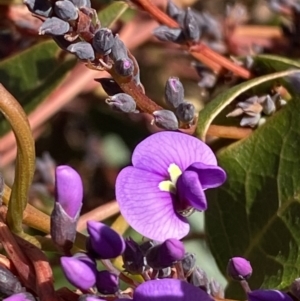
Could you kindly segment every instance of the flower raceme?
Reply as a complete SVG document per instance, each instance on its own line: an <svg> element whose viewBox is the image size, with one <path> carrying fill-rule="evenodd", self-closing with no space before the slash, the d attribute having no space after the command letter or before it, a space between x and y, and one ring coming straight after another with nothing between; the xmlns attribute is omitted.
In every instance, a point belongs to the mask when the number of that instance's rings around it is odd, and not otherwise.
<svg viewBox="0 0 300 301"><path fill-rule="evenodd" d="M154 240L163 241L169 238L182 239L189 231L189 226L186 218L195 210L202 211L207 209L207 203L204 190L220 186L226 179L226 173L217 164L216 158L213 152L206 144L194 137L182 133L165 131L154 134L139 143L133 152L132 161L133 166L126 167L119 173L116 183L116 196L122 215L134 229L143 235Z"/></svg>

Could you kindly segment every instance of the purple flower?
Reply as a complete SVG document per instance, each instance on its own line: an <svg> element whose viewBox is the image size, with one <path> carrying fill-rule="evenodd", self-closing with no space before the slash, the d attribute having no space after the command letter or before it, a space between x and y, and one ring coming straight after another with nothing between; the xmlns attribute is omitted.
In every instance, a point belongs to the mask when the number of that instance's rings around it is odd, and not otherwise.
<svg viewBox="0 0 300 301"><path fill-rule="evenodd" d="M214 301L207 293L200 289L184 281L179 280L175 279L162 279L160 280L155 280L147 281L138 286L134 292L133 297L133 301L174 301Z"/></svg>
<svg viewBox="0 0 300 301"><path fill-rule="evenodd" d="M119 277L116 275L108 271L104 270L103 271L99 271L97 272L96 281L96 286L97 288L99 293L104 294L115 294L119 289Z"/></svg>
<svg viewBox="0 0 300 301"><path fill-rule="evenodd" d="M244 280L249 278L252 274L252 269L251 265L249 261L242 257L234 257L230 259L227 266L227 274L235 280Z"/></svg>
<svg viewBox="0 0 300 301"><path fill-rule="evenodd" d="M20 292L22 293L18 293L10 296L2 300L5 301L35 301L35 299L32 294L31 294L27 292Z"/></svg>
<svg viewBox="0 0 300 301"><path fill-rule="evenodd" d="M226 174L217 164L216 158L212 151L207 145L196 138L182 133L165 131L154 134L144 140L135 148L132 158L132 166L124 168L118 175L116 183L116 196L122 215L134 229L143 235L154 240L163 241L169 238L182 239L189 231L189 226L186 217L196 210L202 211L208 209L204 190L220 186L226 180Z"/></svg>
<svg viewBox="0 0 300 301"><path fill-rule="evenodd" d="M293 299L287 294L277 290L257 290L250 292L246 295L248 295L248 300L251 301L293 301Z"/></svg>

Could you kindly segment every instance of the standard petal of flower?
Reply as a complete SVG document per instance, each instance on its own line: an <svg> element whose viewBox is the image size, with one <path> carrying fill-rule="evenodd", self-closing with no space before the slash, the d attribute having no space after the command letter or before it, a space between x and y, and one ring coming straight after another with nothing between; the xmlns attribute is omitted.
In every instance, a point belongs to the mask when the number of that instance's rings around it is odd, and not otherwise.
<svg viewBox="0 0 300 301"><path fill-rule="evenodd" d="M213 188L218 187L224 183L226 179L226 174L224 170L218 166L214 165L209 165L198 162L191 164L187 169L187 171L194 171L197 173L203 189Z"/></svg>
<svg viewBox="0 0 300 301"><path fill-rule="evenodd" d="M248 300L251 301L293 301L293 299L287 294L277 290L257 290L250 292L246 295L248 295Z"/></svg>
<svg viewBox="0 0 300 301"><path fill-rule="evenodd" d="M163 279L161 280L155 280L147 281L138 286L135 291L133 296L134 300L143 301L198 301L214 301L207 293L200 289L186 282L175 279Z"/></svg>
<svg viewBox="0 0 300 301"><path fill-rule="evenodd" d="M209 165L216 165L217 163L215 156L211 149L204 143L198 139L189 135L177 132L171 132L165 131L163 132L155 133L138 144L133 153L132 160L133 167L134 166L144 170L150 171L168 178L167 170L171 163L175 163L183 171L190 165L195 162L202 162Z"/></svg>
<svg viewBox="0 0 300 301"><path fill-rule="evenodd" d="M169 238L175 238L180 239L186 235L189 231L189 226L186 219L178 215L174 210L172 197L169 192L160 191L158 187L159 183L164 179L160 176L150 172L132 167L128 167L123 169L117 177L116 186L116 198L119 204L121 213L132 227L141 234L151 239L159 241L163 241Z"/></svg>

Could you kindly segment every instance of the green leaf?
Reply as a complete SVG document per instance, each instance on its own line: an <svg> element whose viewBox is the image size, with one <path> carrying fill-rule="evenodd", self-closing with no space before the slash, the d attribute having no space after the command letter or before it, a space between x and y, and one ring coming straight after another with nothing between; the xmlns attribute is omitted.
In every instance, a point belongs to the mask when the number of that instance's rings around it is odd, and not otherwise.
<svg viewBox="0 0 300 301"><path fill-rule="evenodd" d="M208 129L210 125L220 112L241 94L250 89L268 81L274 80L294 73L299 72L296 70L288 70L258 77L243 83L235 86L224 92L219 95L206 105L204 109L199 113L198 122L196 133L197 137L198 137L202 140L204 140Z"/></svg>
<svg viewBox="0 0 300 301"><path fill-rule="evenodd" d="M122 1L118 1L111 4L104 9L102 10L98 13L98 17L101 23L101 26L104 27L111 27L121 16L127 9L129 5Z"/></svg>
<svg viewBox="0 0 300 301"><path fill-rule="evenodd" d="M42 101L60 84L67 74L70 69L75 65L76 61L74 58L70 59L70 56L62 55L63 51L52 41L45 41L26 50L4 60L0 62L0 81L4 86L21 104L27 113L31 112L38 104ZM0 135L2 135L9 130L9 126L1 115L0 122Z"/></svg>
<svg viewBox="0 0 300 301"><path fill-rule="evenodd" d="M251 289L257 289L261 287L283 289L288 287L294 279L300 276L300 158L299 154L300 146L300 97L295 97L282 109L273 116L269 118L265 125L259 128L248 138L233 144L218 154L218 161L220 165L227 173L228 177L226 183L218 189L208 190L207 195L209 207L206 213L206 228L212 252L222 272L225 273L228 260L235 255L245 257L251 262L254 272L249 281ZM243 297L239 284L231 281L227 290L229 297Z"/></svg>

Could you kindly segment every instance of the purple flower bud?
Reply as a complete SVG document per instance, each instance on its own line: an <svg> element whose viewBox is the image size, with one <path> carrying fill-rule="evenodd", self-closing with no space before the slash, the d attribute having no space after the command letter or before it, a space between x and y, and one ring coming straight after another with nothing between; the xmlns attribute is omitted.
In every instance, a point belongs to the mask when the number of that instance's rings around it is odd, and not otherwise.
<svg viewBox="0 0 300 301"><path fill-rule="evenodd" d="M240 257L234 257L230 259L227 266L227 273L232 279L240 281L241 280L245 280L249 278L252 274L252 268L250 262L244 258Z"/></svg>
<svg viewBox="0 0 300 301"><path fill-rule="evenodd" d="M17 277L4 267L0 266L0 292L5 295L10 295L22 292L22 286Z"/></svg>
<svg viewBox="0 0 300 301"><path fill-rule="evenodd" d="M38 0L24 0L24 2L29 10L29 11L33 13L47 18L48 17L51 15L52 11L52 4L50 1Z"/></svg>
<svg viewBox="0 0 300 301"><path fill-rule="evenodd" d="M204 291L209 292L210 290L209 284L210 282L206 273L205 272L205 271L198 267L197 267L192 271L191 275L188 280L189 283L204 290Z"/></svg>
<svg viewBox="0 0 300 301"><path fill-rule="evenodd" d="M103 55L107 55L111 52L111 48L112 48L115 41L115 39L111 30L107 28L101 28L96 32L92 42L92 44L96 52Z"/></svg>
<svg viewBox="0 0 300 301"><path fill-rule="evenodd" d="M298 279L295 279L292 283L290 287L290 291L294 297L295 296L298 299L300 299L300 278L296 278Z"/></svg>
<svg viewBox="0 0 300 301"><path fill-rule="evenodd" d="M149 249L149 250L146 255L147 266L148 265L154 269L160 269L172 266L172 265L178 261L183 259L184 258L185 250L184 246L182 242L176 239L168 239L161 244L155 246Z"/></svg>
<svg viewBox="0 0 300 301"><path fill-rule="evenodd" d="M116 61L115 62L114 67L116 72L120 75L124 77L127 77L133 75L134 67L133 61L131 59L127 58L122 58L124 59L120 59Z"/></svg>
<svg viewBox="0 0 300 301"><path fill-rule="evenodd" d="M78 301L106 301L105 299L99 298L99 296L97 295L87 294L83 294L79 296Z"/></svg>
<svg viewBox="0 0 300 301"><path fill-rule="evenodd" d="M88 60L93 61L95 58L94 50L91 45L92 44L82 41L80 42L79 42L72 44L69 46L67 48L68 51L75 54L79 59L84 60ZM66 0L62 2L72 2Z"/></svg>
<svg viewBox="0 0 300 301"><path fill-rule="evenodd" d="M225 294L224 289L221 285L221 284L216 281L217 280L212 279L209 284L210 292L213 297L221 299L224 299Z"/></svg>
<svg viewBox="0 0 300 301"><path fill-rule="evenodd" d="M110 96L121 93L125 93L123 91L117 83L111 78L100 78L94 80L98 82L102 85L103 90Z"/></svg>
<svg viewBox="0 0 300 301"><path fill-rule="evenodd" d="M159 26L153 31L153 35L158 39L161 41L165 41L170 42L179 43L183 42L183 34L182 29L178 28L170 28L166 26Z"/></svg>
<svg viewBox="0 0 300 301"><path fill-rule="evenodd" d="M123 59L128 58L127 49L127 48L122 40L120 39L118 34L116 34L115 39L115 41L111 49L111 51L110 56L113 61L115 61Z"/></svg>
<svg viewBox="0 0 300 301"><path fill-rule="evenodd" d="M185 276L189 276L195 268L196 264L196 259L195 254L187 252L184 256L184 257L181 262L182 264L182 266Z"/></svg>
<svg viewBox="0 0 300 301"><path fill-rule="evenodd" d="M78 11L74 4L70 1L62 0L64 1L56 1L54 5L54 10L57 17L65 21L69 21L76 20L78 17Z"/></svg>
<svg viewBox="0 0 300 301"><path fill-rule="evenodd" d="M10 296L10 297L3 299L3 301L33 301L37 300L33 297L33 295L27 292L20 292L22 293L18 293Z"/></svg>
<svg viewBox="0 0 300 301"><path fill-rule="evenodd" d="M53 18L47 18L42 25L39 30L39 34L42 35L52 35L57 36L62 35L66 33L70 30L70 26L69 23L62 20L56 17L51 17Z"/></svg>
<svg viewBox="0 0 300 301"><path fill-rule="evenodd" d="M113 109L117 111L125 113L129 113L136 112L136 103L133 98L129 95L125 93L119 93L117 94L112 96L106 100L106 103Z"/></svg>
<svg viewBox="0 0 300 301"><path fill-rule="evenodd" d="M248 297L248 301L293 301L293 300L288 294L281 292L277 290L255 290L251 292L250 291L247 295Z"/></svg>
<svg viewBox="0 0 300 301"><path fill-rule="evenodd" d="M180 24L180 26L183 26L183 22L185 17L185 12L184 10L179 8L170 0L169 0L167 4L166 11L166 13Z"/></svg>
<svg viewBox="0 0 300 301"><path fill-rule="evenodd" d="M195 41L195 42L199 40L200 36L200 29L196 19L191 9L192 8L187 8L187 9L184 20L184 27L183 29L185 36L188 40Z"/></svg>
<svg viewBox="0 0 300 301"><path fill-rule="evenodd" d="M178 107L176 109L176 115L180 121L184 122L185 123L189 123L193 121L195 114L195 108L193 104L186 102L182 102L184 103L180 103Z"/></svg>
<svg viewBox="0 0 300 301"><path fill-rule="evenodd" d="M122 255L125 270L130 273L134 275L140 274L144 272L146 264L145 260L144 255L140 247L133 239L129 238L125 240L125 243L126 247L124 252Z"/></svg>
<svg viewBox="0 0 300 301"><path fill-rule="evenodd" d="M79 8L84 7L90 8L91 7L91 3L90 0L68 0L70 1L77 7Z"/></svg>
<svg viewBox="0 0 300 301"><path fill-rule="evenodd" d="M114 294L118 292L119 290L119 277L116 275L108 271L104 270L102 271L97 272L96 281L96 286L98 290L99 293L104 294Z"/></svg>
<svg viewBox="0 0 300 301"><path fill-rule="evenodd" d="M87 256L86 257L82 256L76 257L77 256L69 257L64 257L64 256L60 259L63 272L68 281L73 285L81 290L87 290L94 286L96 282L96 266L92 259Z"/></svg>
<svg viewBox="0 0 300 301"><path fill-rule="evenodd" d="M89 221L87 223L87 230L90 237L90 246L94 252L98 255L100 259L109 259L117 257L123 253L125 249L125 242L122 236L121 236L115 231L101 222Z"/></svg>
<svg viewBox="0 0 300 301"><path fill-rule="evenodd" d="M263 113L267 115L270 115L274 113L276 109L275 104L272 98L268 95L267 95L263 103L262 104L263 109Z"/></svg>
<svg viewBox="0 0 300 301"><path fill-rule="evenodd" d="M153 122L151 123L155 123L158 127L169 130L176 130L179 128L178 121L175 115L172 111L166 110L157 110L159 111L154 111L152 114L154 118Z"/></svg>
<svg viewBox="0 0 300 301"><path fill-rule="evenodd" d="M173 107L176 108L184 101L184 89L182 84L179 79L180 78L174 77L170 77L167 81L165 87L165 99L168 104Z"/></svg>

